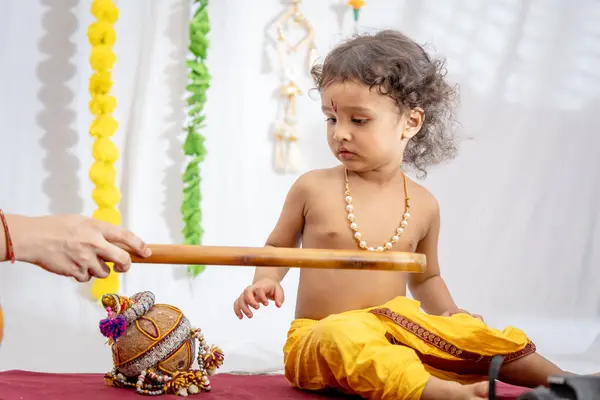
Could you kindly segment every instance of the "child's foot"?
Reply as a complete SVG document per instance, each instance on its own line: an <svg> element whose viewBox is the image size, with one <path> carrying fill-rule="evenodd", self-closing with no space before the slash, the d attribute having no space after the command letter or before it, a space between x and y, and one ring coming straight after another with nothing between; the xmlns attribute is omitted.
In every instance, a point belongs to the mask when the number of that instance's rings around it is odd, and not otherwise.
<svg viewBox="0 0 600 400"><path fill-rule="evenodd" d="M467 400L488 399L488 393L489 387L488 382L478 382L478 383L467 385L462 385L459 391L460 393L456 400Z"/></svg>
<svg viewBox="0 0 600 400"><path fill-rule="evenodd" d="M441 379L431 376L421 396L421 400L477 400L488 399L488 382L480 382L468 385L463 385L457 382L441 380Z"/></svg>

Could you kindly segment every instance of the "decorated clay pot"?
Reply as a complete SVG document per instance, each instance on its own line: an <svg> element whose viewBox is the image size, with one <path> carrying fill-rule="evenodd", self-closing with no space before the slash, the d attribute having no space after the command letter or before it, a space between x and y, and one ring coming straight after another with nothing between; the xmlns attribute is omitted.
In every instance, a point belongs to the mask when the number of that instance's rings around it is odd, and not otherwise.
<svg viewBox="0 0 600 400"><path fill-rule="evenodd" d="M223 362L223 352L217 347L207 345L199 329L195 329L179 309L170 305L154 303L154 295L150 292L140 292L130 298L113 294L103 295L102 302L108 313L108 317L100 322L100 330L104 336L108 337L111 348L114 367L104 378L108 383L116 387L135 387L139 394L154 395L172 393L185 396L211 390L209 378ZM192 368L197 360L197 369Z"/></svg>

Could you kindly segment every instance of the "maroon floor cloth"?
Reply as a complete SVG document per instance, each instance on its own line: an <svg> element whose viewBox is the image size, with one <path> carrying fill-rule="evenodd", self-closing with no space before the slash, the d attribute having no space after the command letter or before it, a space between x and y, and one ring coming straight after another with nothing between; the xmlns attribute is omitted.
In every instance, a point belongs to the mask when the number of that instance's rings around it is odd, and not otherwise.
<svg viewBox="0 0 600 400"><path fill-rule="evenodd" d="M0 400L69 400L73 399L84 400L139 400L149 396L140 396L132 389L122 389L109 387L104 383L102 374L59 374L41 373L13 370L0 373ZM200 400L270 400L333 399L356 399L356 398L333 393L325 394L318 394L302 391L292 388L282 375L243 375L217 374L211 378L212 392L190 397ZM498 400L504 400L515 399L528 389L507 385L500 383L498 387ZM155 397L157 399L182 399L182 397L170 395Z"/></svg>

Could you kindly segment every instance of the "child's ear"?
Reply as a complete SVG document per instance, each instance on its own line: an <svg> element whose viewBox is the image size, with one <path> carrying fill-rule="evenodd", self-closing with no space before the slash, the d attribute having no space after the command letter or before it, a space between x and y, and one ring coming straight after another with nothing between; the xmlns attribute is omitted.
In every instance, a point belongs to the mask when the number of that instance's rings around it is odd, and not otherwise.
<svg viewBox="0 0 600 400"><path fill-rule="evenodd" d="M405 124L403 131L403 138L407 139L411 138L419 132L421 128L424 121L424 111L421 107L417 107L410 110L407 114Z"/></svg>

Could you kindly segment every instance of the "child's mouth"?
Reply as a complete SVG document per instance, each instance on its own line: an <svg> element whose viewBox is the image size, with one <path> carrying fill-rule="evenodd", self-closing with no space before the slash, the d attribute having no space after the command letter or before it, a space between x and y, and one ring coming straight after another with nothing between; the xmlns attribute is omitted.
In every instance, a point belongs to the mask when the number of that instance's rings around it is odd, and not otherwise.
<svg viewBox="0 0 600 400"><path fill-rule="evenodd" d="M338 152L339 157L343 159L350 159L355 157L357 155L354 153L346 150L342 150Z"/></svg>

